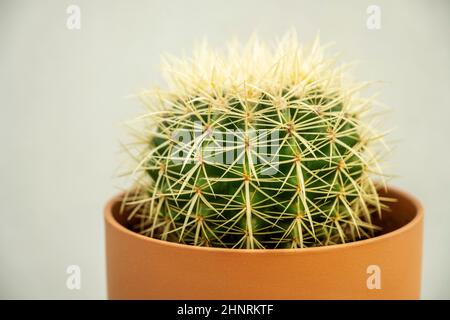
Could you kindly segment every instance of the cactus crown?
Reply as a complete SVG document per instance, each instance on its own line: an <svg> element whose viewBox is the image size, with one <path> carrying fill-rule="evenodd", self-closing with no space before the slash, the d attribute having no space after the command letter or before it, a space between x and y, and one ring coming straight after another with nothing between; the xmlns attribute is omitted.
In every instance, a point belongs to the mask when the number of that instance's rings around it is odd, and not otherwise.
<svg viewBox="0 0 450 320"><path fill-rule="evenodd" d="M370 217L383 209L373 175L382 176L378 168L379 150L374 147L381 138L362 120L371 107L371 99L364 99L359 94L365 84L350 84L343 80L343 67L336 67L334 58L325 58L318 39L306 50L298 42L295 33L289 33L273 48L254 37L243 47L236 42L229 45L226 55L212 49L205 44L197 48L191 59L166 58L164 65L170 89L145 91L140 95L148 112L139 118L142 126L135 131L136 140L130 149L137 164L133 171L137 188L125 197L123 206L132 208L130 218L137 218L136 228L140 233L159 239L193 245L235 248L298 248L343 243L373 236L377 229Z"/></svg>

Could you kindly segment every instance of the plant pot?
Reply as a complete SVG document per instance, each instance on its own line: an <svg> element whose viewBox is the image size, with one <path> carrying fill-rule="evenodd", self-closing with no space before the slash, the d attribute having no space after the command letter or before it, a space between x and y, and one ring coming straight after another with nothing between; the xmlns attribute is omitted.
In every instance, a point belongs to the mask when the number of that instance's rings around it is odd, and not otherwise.
<svg viewBox="0 0 450 320"><path fill-rule="evenodd" d="M382 223L384 233L376 237L351 243L314 248L254 250L196 247L163 241L142 236L126 228L126 215L119 214L121 195L115 197L109 201L105 209L108 295L110 299L416 299L420 298L423 217L423 210L419 202L412 196L390 186L388 191L379 194L397 199L391 206L391 211L384 213Z"/></svg>

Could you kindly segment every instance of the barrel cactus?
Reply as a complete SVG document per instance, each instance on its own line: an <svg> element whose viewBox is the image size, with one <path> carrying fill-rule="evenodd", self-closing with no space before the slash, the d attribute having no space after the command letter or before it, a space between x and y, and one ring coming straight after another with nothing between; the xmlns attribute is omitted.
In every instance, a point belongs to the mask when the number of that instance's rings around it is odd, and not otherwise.
<svg viewBox="0 0 450 320"><path fill-rule="evenodd" d="M145 90L140 96L146 109L134 130L136 139L127 147L136 163L132 173L136 185L124 199L122 206L130 212L129 218L134 221L133 228L143 235L163 240L198 246L256 249L279 248L299 248L344 243L374 236L379 228L373 223L373 216L381 214L384 206L377 192L381 175L378 163L381 148L376 147L382 136L373 132L366 117L371 111L371 99L363 98L360 93L366 84L351 83L345 76L344 67L337 66L333 57L327 58L318 40L306 48L302 47L294 33L290 33L272 47L254 36L244 47L237 42L231 43L225 52L212 49L206 44L201 44L190 58L166 57L163 64L168 81L167 89Z"/></svg>

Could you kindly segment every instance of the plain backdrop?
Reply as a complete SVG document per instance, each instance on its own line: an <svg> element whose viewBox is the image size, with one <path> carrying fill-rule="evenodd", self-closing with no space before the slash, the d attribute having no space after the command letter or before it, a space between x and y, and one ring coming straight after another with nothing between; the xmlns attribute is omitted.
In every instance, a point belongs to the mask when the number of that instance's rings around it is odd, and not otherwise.
<svg viewBox="0 0 450 320"><path fill-rule="evenodd" d="M270 41L294 27L302 41L311 42L319 30L323 43L335 42L334 50L342 52L341 61L360 61L353 73L358 80L380 80L381 100L393 109L386 117L386 126L395 129L389 138L396 143L387 170L398 175L392 182L417 196L426 208L422 298L450 298L450 132L450 55L450 6L448 1L321 1L239 0L217 1L199 0L125 1L56 1L0 1L0 136L1 140L0 175L0 298L106 298L106 292L102 209L107 199L118 191L122 183L116 176L121 163L119 142L123 134L120 123L141 113L139 101L129 97L143 88L163 83L159 71L160 54L166 52L177 54L190 50L195 42L205 37L216 47L235 36L244 41L255 31ZM68 30L66 8L73 3L81 8L81 30ZM69 290L66 286L68 265L78 265L81 269L81 290ZM378 5L381 10L381 29L372 31L366 27L368 5Z"/></svg>

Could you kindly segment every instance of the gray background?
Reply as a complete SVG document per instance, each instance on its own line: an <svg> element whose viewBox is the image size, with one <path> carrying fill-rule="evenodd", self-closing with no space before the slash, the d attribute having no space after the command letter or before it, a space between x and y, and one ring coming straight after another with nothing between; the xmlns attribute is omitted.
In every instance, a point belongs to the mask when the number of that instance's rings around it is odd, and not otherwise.
<svg viewBox="0 0 450 320"><path fill-rule="evenodd" d="M105 274L102 209L105 202L124 183L115 178L121 163L119 140L124 133L119 124L142 111L137 100L126 97L162 80L159 75L159 57L162 52L180 53L205 36L217 47L235 34L244 41L255 30L270 41L294 26L303 42L312 40L319 29L324 42L336 42L335 50L342 51L342 61L361 61L354 73L358 79L383 80L381 100L393 108L385 124L395 130L389 138L397 144L389 160L389 171L399 175L391 182L408 190L420 198L426 208L422 298L450 298L450 211L449 120L450 114L449 1L278 1L272 0L194 1L1 1L0 5L0 130L1 136L0 179L0 298L105 298ZM72 264L80 265L82 274L81 291L66 289L66 267ZM71 3L81 7L81 31L69 31L66 27L66 8ZM366 29L366 8L372 4L381 6L381 30Z"/></svg>

